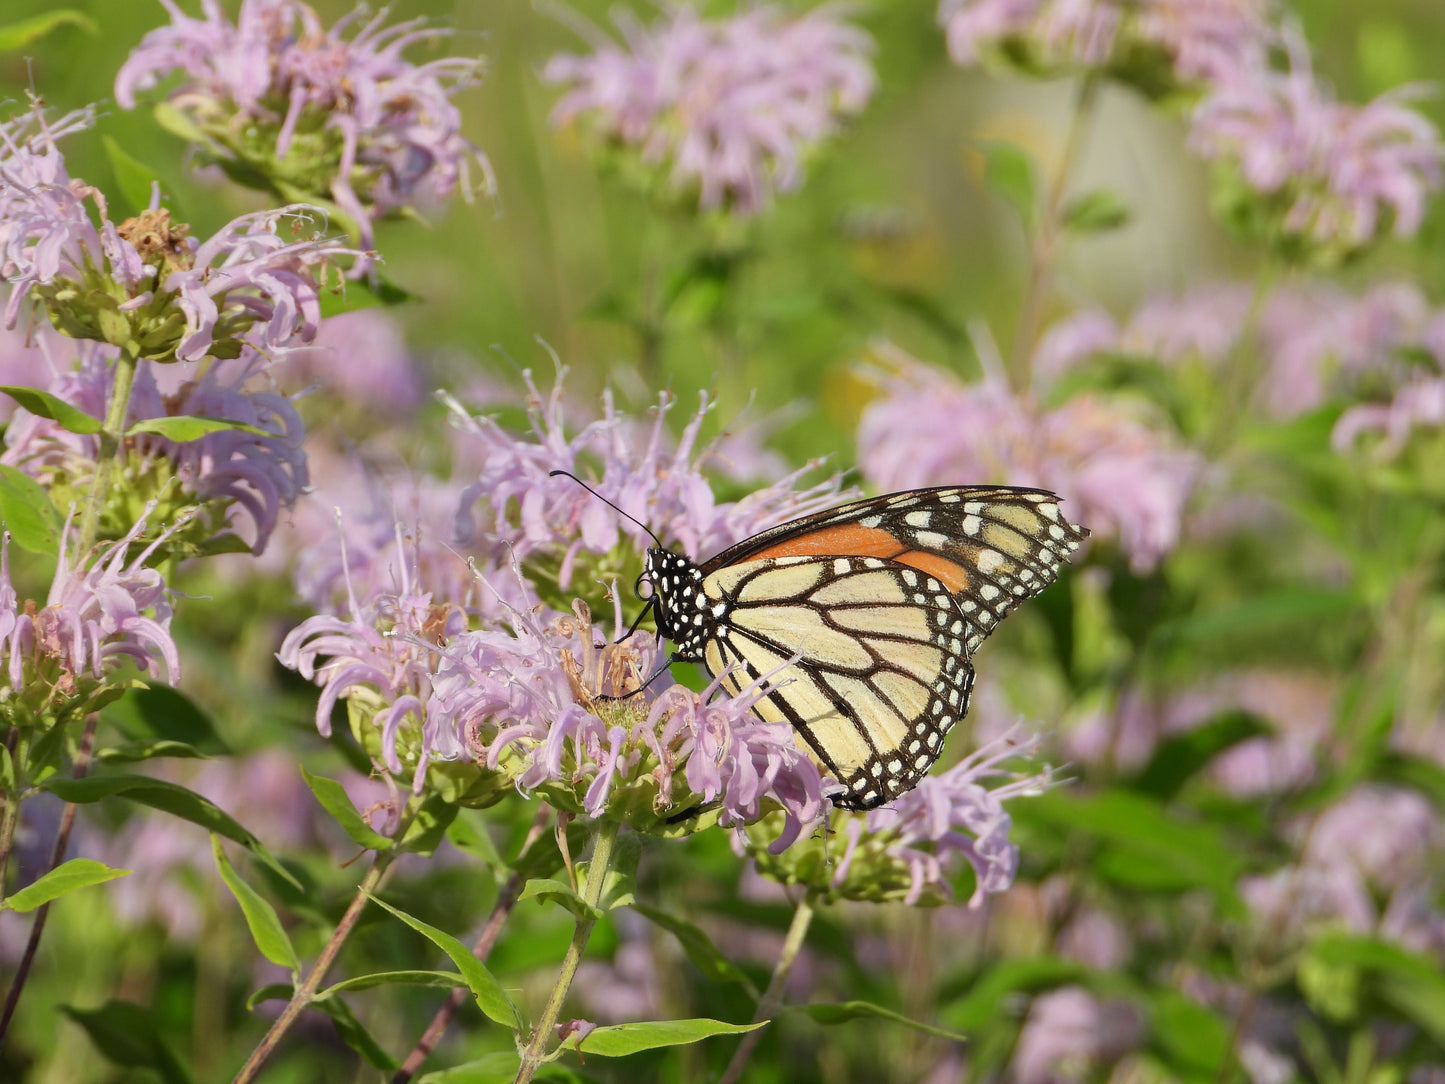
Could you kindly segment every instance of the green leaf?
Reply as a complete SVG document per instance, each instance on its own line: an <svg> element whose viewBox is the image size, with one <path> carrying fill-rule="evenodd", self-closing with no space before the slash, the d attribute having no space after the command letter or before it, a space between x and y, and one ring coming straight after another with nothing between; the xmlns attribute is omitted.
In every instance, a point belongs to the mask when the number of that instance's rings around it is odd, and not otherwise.
<svg viewBox="0 0 1445 1084"><path fill-rule="evenodd" d="M119 190L129 205L132 214L139 214L149 209L154 185L160 178L156 170L134 158L112 136L104 135L102 142ZM178 219L184 220L184 216L177 214Z"/></svg>
<svg viewBox="0 0 1445 1084"><path fill-rule="evenodd" d="M602 914L601 910L589 904L567 884L551 879L537 879L528 881L519 896L519 901L534 898L551 902L561 906L579 919L599 919Z"/></svg>
<svg viewBox="0 0 1445 1084"><path fill-rule="evenodd" d="M253 1010L256 1005L264 1001L275 1000L289 1002L294 995L295 989L294 985L285 983L273 983L262 987L252 993L245 1002L245 1008L249 1011Z"/></svg>
<svg viewBox="0 0 1445 1084"><path fill-rule="evenodd" d="M521 1014L492 974L463 943L450 935L425 923L372 895L373 901L441 948L458 968L484 1014L494 1021L519 1032L523 1026Z"/></svg>
<svg viewBox="0 0 1445 1084"><path fill-rule="evenodd" d="M166 102L160 102L153 107L153 115L160 127L185 141L198 144L205 144L210 142L204 131L184 112Z"/></svg>
<svg viewBox="0 0 1445 1084"><path fill-rule="evenodd" d="M850 1001L841 1003L812 1003L787 1007L789 1011L802 1011L821 1024L834 1025L865 1017L875 1017L894 1022L924 1033L956 1041L968 1041L968 1037L960 1033L918 1021L886 1008L863 1001Z"/></svg>
<svg viewBox="0 0 1445 1084"><path fill-rule="evenodd" d="M26 913L73 891L128 875L132 871L112 868L92 859L79 858L68 861L44 874L29 885L0 902L0 908Z"/></svg>
<svg viewBox="0 0 1445 1084"><path fill-rule="evenodd" d="M1147 1007L1151 1030L1148 1048L1185 1084L1217 1084L1226 1058L1230 1057L1230 1027L1223 1018L1182 994L1171 990L1156 990Z"/></svg>
<svg viewBox="0 0 1445 1084"><path fill-rule="evenodd" d="M651 1049L691 1044L713 1036L743 1034L766 1026L768 1021L745 1024L733 1024L706 1018L624 1024L596 1028L579 1041L575 1036L562 1043L560 1049L573 1049L583 1054L611 1057L620 1057Z"/></svg>
<svg viewBox="0 0 1445 1084"><path fill-rule="evenodd" d="M138 741L153 739L184 743L207 755L225 755L230 750L218 735L211 718L187 696L174 688L157 684L129 688L119 699L103 708L101 714L102 721L115 726L125 737Z"/></svg>
<svg viewBox="0 0 1445 1084"><path fill-rule="evenodd" d="M425 800L417 811L399 843L400 848L405 852L430 857L445 837L446 830L456 817L460 807L436 793Z"/></svg>
<svg viewBox="0 0 1445 1084"><path fill-rule="evenodd" d="M1272 729L1266 721L1250 712L1237 710L1223 713L1187 733L1173 736L1161 742L1148 763L1133 782L1135 788L1154 797L1167 799L1175 795L1185 783L1222 752L1248 739L1271 733Z"/></svg>
<svg viewBox="0 0 1445 1084"><path fill-rule="evenodd" d="M625 833L617 836L599 897L599 909L604 912L627 906L636 901L636 871L640 860L641 844L636 833ZM590 868L590 863L580 863L578 869L578 881L585 883L584 872Z"/></svg>
<svg viewBox="0 0 1445 1084"><path fill-rule="evenodd" d="M129 742L97 750L94 759L103 763L131 763L160 758L168 758L209 759L209 757L192 746L182 742L161 739L151 741Z"/></svg>
<svg viewBox="0 0 1445 1084"><path fill-rule="evenodd" d="M976 144L984 159L984 181L987 188L1008 202L1016 210L1026 227L1031 226L1036 217L1038 200L1035 162L1021 147L1008 142L993 140L981 140Z"/></svg>
<svg viewBox="0 0 1445 1084"><path fill-rule="evenodd" d="M416 1084L509 1084L514 1080L520 1064L520 1057L516 1052L502 1051L445 1069L428 1073L417 1079Z"/></svg>
<svg viewBox="0 0 1445 1084"><path fill-rule="evenodd" d="M320 1000L345 991L367 989L388 985L398 985L446 988L467 987L468 983L464 976L456 972L417 970L396 971L372 973L347 979L333 985L314 995L313 1000Z"/></svg>
<svg viewBox="0 0 1445 1084"><path fill-rule="evenodd" d="M374 831L356 809L340 783L329 778L312 775L304 766L300 769L305 780L320 804L336 820L351 839L362 847L378 851L390 850L393 846L392 840Z"/></svg>
<svg viewBox="0 0 1445 1084"><path fill-rule="evenodd" d="M268 902L240 878L225 855L219 837L212 835L212 846L218 868L223 880L240 906L253 939L261 953L272 962L290 969L295 979L299 977L301 965L299 958L275 911Z"/></svg>
<svg viewBox="0 0 1445 1084"><path fill-rule="evenodd" d="M13 385L0 385L0 391L12 398L31 413L54 421L66 430L79 434L88 435L99 433L103 427L102 421L50 393L32 387Z"/></svg>
<svg viewBox="0 0 1445 1084"><path fill-rule="evenodd" d="M68 802L87 805L111 797L119 797L173 814L247 847L258 860L264 863L287 881L300 887L293 876L273 858L256 837L208 799L175 783L140 775L121 774L106 776L91 776L81 780L56 778L48 779L40 786Z"/></svg>
<svg viewBox="0 0 1445 1084"><path fill-rule="evenodd" d="M331 1017L342 1040L374 1067L389 1073L397 1069L400 1063L383 1048L357 1019L347 1004L338 996L326 1000L312 1003L314 1007Z"/></svg>
<svg viewBox="0 0 1445 1084"><path fill-rule="evenodd" d="M999 1013L1006 1011L1012 995L1037 993L1080 981L1087 976L1089 970L1077 962L1053 957L1034 957L1001 961L973 979L964 995L945 1007L941 1015L947 1025L958 1032L969 1033L983 1028L995 1019Z"/></svg>
<svg viewBox="0 0 1445 1084"><path fill-rule="evenodd" d="M9 531L15 543L27 551L46 556L58 555L62 520L47 491L34 479L12 466L0 465L0 526Z"/></svg>
<svg viewBox="0 0 1445 1084"><path fill-rule="evenodd" d="M755 1001L759 995L754 985L743 972L723 956L703 930L686 920L645 904L633 903L632 909L676 938L690 961L711 981L739 983Z"/></svg>
<svg viewBox="0 0 1445 1084"><path fill-rule="evenodd" d="M1125 225L1131 220L1131 209L1116 193L1106 190L1095 190L1075 197L1068 202L1062 212L1062 223L1065 229L1084 234L1112 231Z"/></svg>
<svg viewBox="0 0 1445 1084"><path fill-rule="evenodd" d="M504 874L507 867L485 827L471 810L463 810L447 828L446 837L457 848L481 860L495 873Z"/></svg>
<svg viewBox="0 0 1445 1084"><path fill-rule="evenodd" d="M189 1084L191 1078L177 1057L163 1040L153 1014L145 1008L128 1002L112 1000L96 1009L84 1010L62 1005L61 1010L84 1029L99 1052L112 1063L120 1067L149 1070L156 1073L164 1084Z"/></svg>
<svg viewBox="0 0 1445 1084"><path fill-rule="evenodd" d="M84 14L72 9L62 9L23 19L0 27L0 52L11 52L23 49L62 26L72 25L94 35L98 29L96 23Z"/></svg>
<svg viewBox="0 0 1445 1084"><path fill-rule="evenodd" d="M1412 952L1394 943L1370 937L1334 933L1321 936L1308 946L1301 970L1308 964L1330 969L1336 973L1355 972L1360 997L1388 1007L1410 1019L1429 1035L1437 1045L1445 1046L1445 978L1434 958Z"/></svg>
<svg viewBox="0 0 1445 1084"><path fill-rule="evenodd" d="M198 440L212 433L227 430L237 430L262 436L274 436L268 431L247 423L225 419L182 415L147 419L137 422L126 431L126 437L147 433L155 434L178 443L185 443Z"/></svg>
<svg viewBox="0 0 1445 1084"><path fill-rule="evenodd" d="M1058 788L1010 807L1016 822L1081 840L1091 837L1100 846L1090 870L1126 890L1178 892L1196 888L1210 889L1223 909L1234 915L1244 912L1235 887L1245 868L1241 854L1214 824L1182 819L1146 795L1114 787L1088 795Z"/></svg>

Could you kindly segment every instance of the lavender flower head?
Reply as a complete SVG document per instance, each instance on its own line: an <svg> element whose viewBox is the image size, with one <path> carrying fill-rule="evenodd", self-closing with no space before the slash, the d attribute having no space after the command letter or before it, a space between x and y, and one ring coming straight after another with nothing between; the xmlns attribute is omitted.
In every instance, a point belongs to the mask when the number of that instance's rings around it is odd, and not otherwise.
<svg viewBox="0 0 1445 1084"><path fill-rule="evenodd" d="M1001 377L991 376L967 386L889 346L880 351L883 364L869 371L883 393L865 409L858 431L859 464L865 476L883 491L949 484L994 482L1046 488L1078 503L1075 518L1089 523L1096 536L1113 534L1137 571L1152 569L1178 543L1184 509L1201 470L1197 457L1176 447L1160 432L1103 399L1078 397L1055 409L1044 409L1012 391Z"/></svg>
<svg viewBox="0 0 1445 1084"><path fill-rule="evenodd" d="M0 700L0 713L11 726L30 726L42 720L84 715L108 675L126 660L174 685L180 673L177 646L170 633L171 607L168 591L160 573L147 565L174 526L136 551L147 521L143 515L122 538L86 554L69 553L71 526L68 520L61 535L57 568L43 609L28 599L21 603L10 579L8 531L0 542L0 649L6 658L6 693Z"/></svg>
<svg viewBox="0 0 1445 1084"><path fill-rule="evenodd" d="M938 17L945 30L950 55L961 66L999 57L1030 71L1054 72L1079 68L1101 70L1152 95L1227 80L1264 63L1272 35L1263 0L941 0Z"/></svg>
<svg viewBox="0 0 1445 1084"><path fill-rule="evenodd" d="M973 866L975 887L967 905L977 909L988 895L1003 892L1012 884L1018 866L1018 848L1008 840L1011 820L1002 803L1014 797L1042 793L1052 781L1051 769L1031 775L1003 766L1036 750L1039 742L1016 728L977 749L947 771L925 777L915 788L884 807L849 817L842 828L842 856L828 854L829 841L822 837L778 855L750 846L760 873L784 884L801 884L824 898L880 902L898 899L910 906L937 906L951 900L950 867L962 860ZM749 832L750 842L768 828L767 821Z"/></svg>
<svg viewBox="0 0 1445 1084"><path fill-rule="evenodd" d="M372 248L374 222L420 204L440 203L456 191L471 199L475 169L486 192L495 187L490 165L481 151L461 134L461 116L451 98L480 79L481 60L449 56L418 65L403 59L406 49L447 37L450 32L415 19L385 28L386 8L370 19L361 7L327 30L313 8L296 0L244 0L234 25L216 0L203 0L203 18L189 18L170 0L161 0L173 22L148 33L119 71L115 97L125 109L172 72L182 75L166 105L184 117L182 134L189 139L202 138L218 162L261 173L278 192L329 198L351 220L363 248Z"/></svg>
<svg viewBox="0 0 1445 1084"><path fill-rule="evenodd" d="M665 168L672 188L696 194L703 210L723 208L744 217L766 209L776 193L794 190L803 182L803 162L810 150L864 108L874 88L870 38L826 6L794 17L772 4L752 7L729 19L705 20L687 3L665 11L650 28L623 14L615 16L625 42L620 45L587 26L595 50L589 55L558 54L547 63L542 78L566 88L551 116L556 127L579 121L601 141L636 152L646 166Z"/></svg>
<svg viewBox="0 0 1445 1084"><path fill-rule="evenodd" d="M116 225L101 192L68 175L56 140L90 125L94 113L82 110L50 123L38 102L26 113L0 124L0 278L13 286L5 310L5 326L13 327L27 298L42 302L53 325L66 335L124 346L135 344L141 356L160 361L197 360L205 356L235 357L246 343L264 351L281 349L294 338L313 338L319 318L319 298L315 270L355 251L322 236L287 242L278 235L280 225L306 219L315 209L302 204L239 217L203 243L187 236L188 226L173 223L158 202L158 187L147 212ZM93 204L101 226L94 225L86 201Z"/></svg>
<svg viewBox="0 0 1445 1084"><path fill-rule="evenodd" d="M796 485L816 464L788 474L737 502L718 502L700 466L714 456L711 447L699 448L700 432L712 405L705 395L676 442L667 434L666 417L675 400L664 393L648 427L641 431L615 407L610 391L603 394L603 415L569 437L563 413L562 370L550 393L544 397L526 372L531 433L520 440L488 417L470 415L456 405L453 412L462 435L460 452L479 463L477 480L462 493L456 537L482 553L490 542L494 563L505 564L508 552L524 563L544 558L555 563L557 580L564 589L572 582L579 558L610 558L590 570L594 578L631 580L649 540L645 528L623 518L570 478L549 476L555 469L577 473L599 494L654 531L665 542L695 556L708 555L782 521L832 506L847 497L836 476L800 491Z"/></svg>
<svg viewBox="0 0 1445 1084"><path fill-rule="evenodd" d="M1294 257L1306 256L1330 266L1360 251L1387 234L1409 239L1419 230L1430 197L1441 187L1443 148L1434 124L1406 104L1419 90L1400 87L1361 107L1335 101L1313 76L1305 43L1296 35L1286 35L1291 70L1282 72L1262 68L1219 86L1199 103L1192 117L1190 143L1196 152L1219 168L1218 202L1232 225Z"/></svg>
<svg viewBox="0 0 1445 1084"><path fill-rule="evenodd" d="M137 433L127 440L129 489L113 494L102 517L102 535L113 537L124 531L130 503L152 497L161 505L163 519L200 505L190 529L173 534L172 553L195 553L224 533L260 554L271 536L282 509L290 507L307 485L307 462L302 446L304 426L288 399L273 391L252 386L264 359L248 348L233 362L211 365L201 376L179 382L168 378L190 374L142 361L138 367L127 410L126 425L175 416L220 419L251 425L255 432L227 427L181 443L155 434ZM19 468L44 483L58 502L81 501L92 479L100 452L98 435L74 433L54 421L20 409L7 430L1 463ZM90 342L80 352L79 368L55 375L48 389L54 396L96 418L103 417L115 386L109 363L115 351Z"/></svg>

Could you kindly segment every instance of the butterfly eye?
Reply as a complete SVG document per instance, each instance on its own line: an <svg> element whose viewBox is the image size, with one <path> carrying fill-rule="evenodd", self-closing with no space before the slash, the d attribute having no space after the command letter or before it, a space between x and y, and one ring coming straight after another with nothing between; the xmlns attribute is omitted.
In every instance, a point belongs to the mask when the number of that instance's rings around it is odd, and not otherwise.
<svg viewBox="0 0 1445 1084"><path fill-rule="evenodd" d="M655 593L652 583L647 572L642 572L636 580L634 587L634 593L640 599L645 601L654 597ZM647 588L647 593L643 594L643 587L645 584Z"/></svg>

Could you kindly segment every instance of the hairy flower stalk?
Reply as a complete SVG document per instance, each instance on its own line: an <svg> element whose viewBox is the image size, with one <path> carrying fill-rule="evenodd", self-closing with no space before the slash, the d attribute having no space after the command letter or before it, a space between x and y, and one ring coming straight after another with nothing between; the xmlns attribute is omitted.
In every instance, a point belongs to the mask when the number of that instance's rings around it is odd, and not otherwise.
<svg viewBox="0 0 1445 1084"><path fill-rule="evenodd" d="M117 101L126 109L173 72L182 78L157 111L158 120L205 150L200 162L215 161L240 182L267 187L284 199L332 203L365 250L374 247L374 222L440 203L456 191L469 200L477 187L490 193L495 183L487 157L461 134L461 114L451 99L480 80L482 60L450 56L415 65L402 56L411 47L432 45L451 34L418 18L386 27L387 8L373 15L360 7L327 29L315 9L297 0L243 0L234 24L216 0L204 0L202 18L191 18L170 0L161 0L173 21L147 34L121 68L115 83Z"/></svg>
<svg viewBox="0 0 1445 1084"><path fill-rule="evenodd" d="M827 5L796 17L773 5L758 5L724 20L704 20L690 3L666 10L652 27L622 13L615 16L625 42L617 44L590 26L585 28L595 47L590 55L561 54L550 59L543 78L566 88L551 115L554 126L577 123L601 143L636 155L645 171L657 171L672 190L695 197L702 210L722 209L744 217L764 211L778 193L791 191L803 183L803 162L813 148L866 106L876 81L869 61L873 41Z"/></svg>

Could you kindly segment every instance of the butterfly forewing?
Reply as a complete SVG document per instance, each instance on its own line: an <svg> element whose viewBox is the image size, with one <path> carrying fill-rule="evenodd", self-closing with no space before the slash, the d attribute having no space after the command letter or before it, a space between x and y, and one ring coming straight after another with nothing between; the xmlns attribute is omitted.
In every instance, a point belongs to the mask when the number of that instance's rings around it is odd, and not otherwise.
<svg viewBox="0 0 1445 1084"><path fill-rule="evenodd" d="M947 731L965 714L973 680L972 653L1007 613L1056 579L1060 565L1088 533L1062 517L1056 495L1044 491L1003 487L954 487L912 491L861 501L781 525L737 544L698 567L662 550L648 564L658 596L659 630L677 645L678 657L700 661L733 692L769 674L778 686L755 709L767 720L789 723L847 789L835 802L847 808L871 809L912 788L938 757Z"/></svg>

